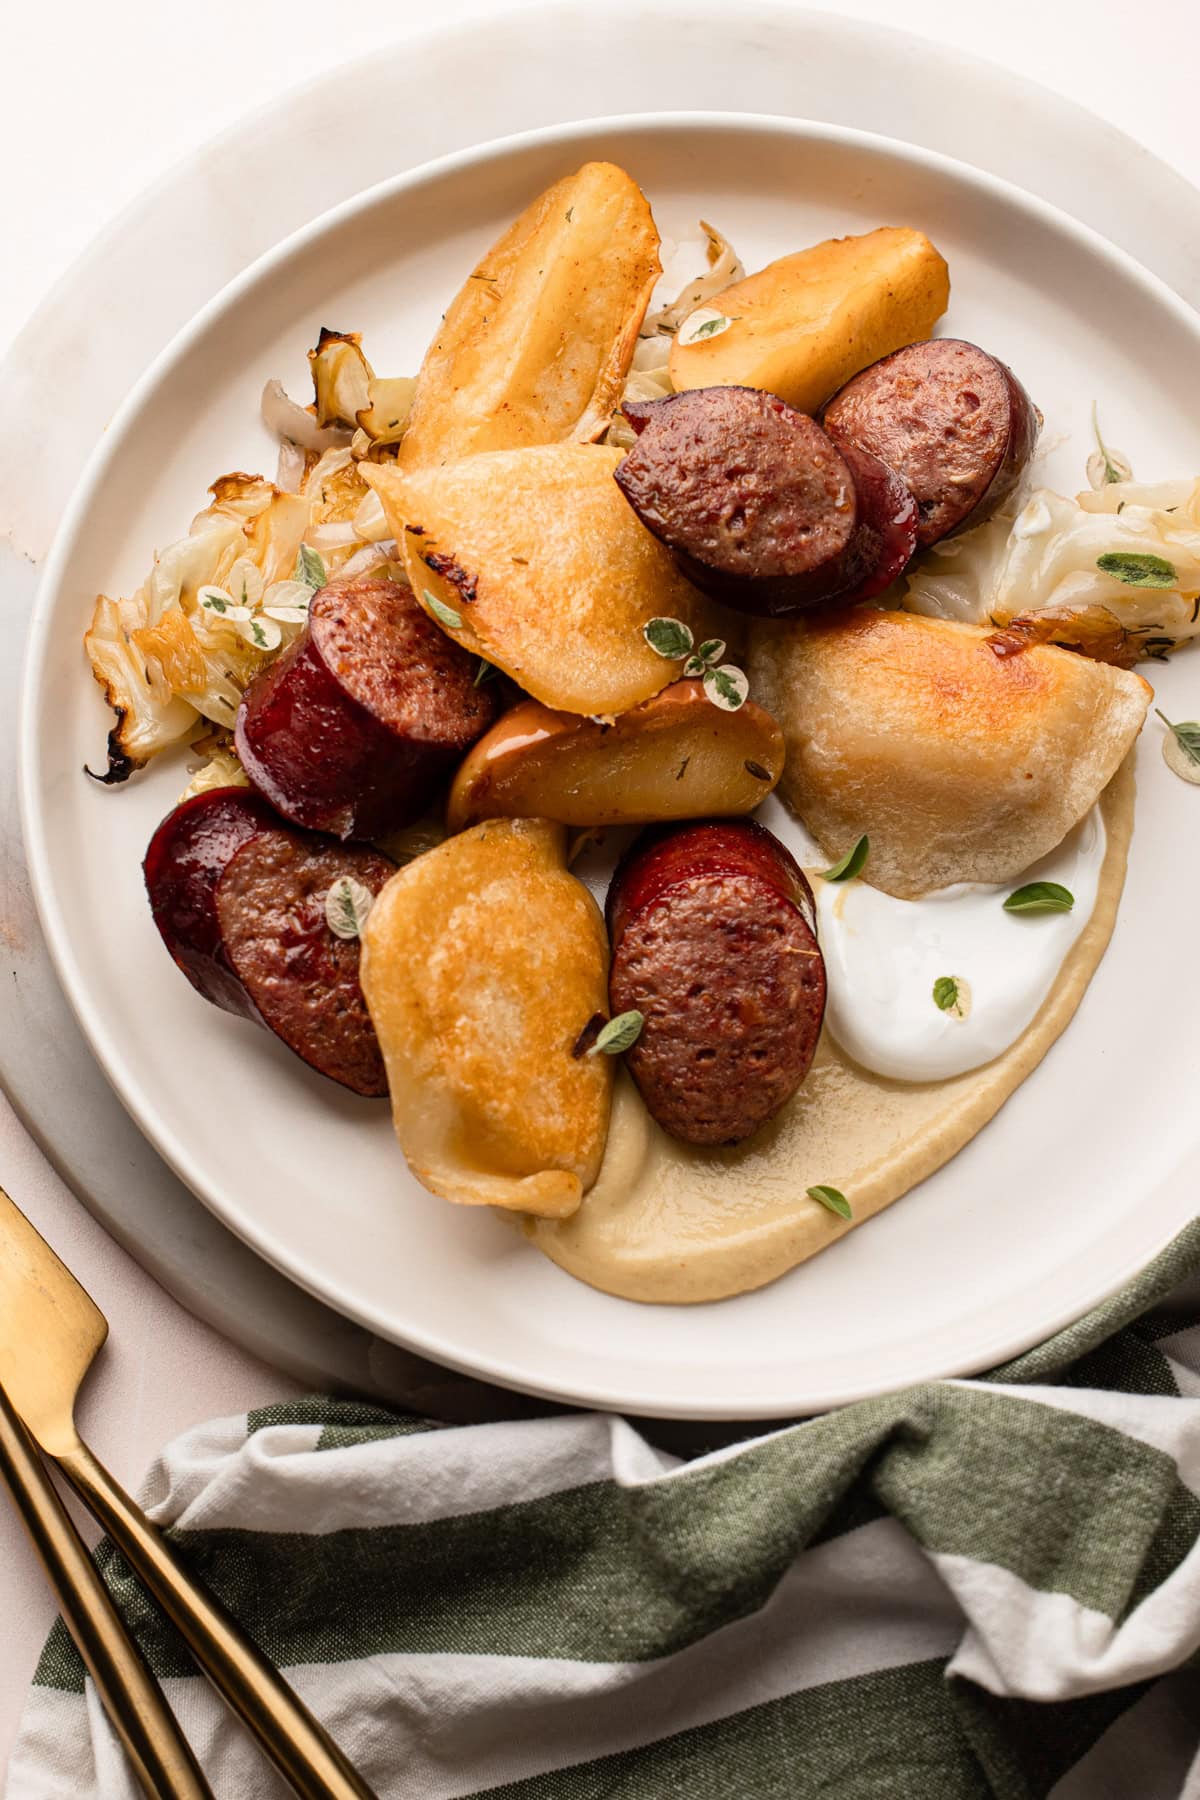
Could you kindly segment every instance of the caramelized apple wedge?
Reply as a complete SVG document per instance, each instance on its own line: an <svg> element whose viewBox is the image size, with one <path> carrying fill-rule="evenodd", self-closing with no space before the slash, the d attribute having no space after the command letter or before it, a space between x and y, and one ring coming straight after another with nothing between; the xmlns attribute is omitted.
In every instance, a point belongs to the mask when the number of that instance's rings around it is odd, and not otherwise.
<svg viewBox="0 0 1200 1800"><path fill-rule="evenodd" d="M481 454L443 467L409 471L363 463L359 473L378 492L389 525L402 548L408 580L422 605L457 642L498 666L544 705L583 715L618 715L660 692L679 672L679 664L659 656L645 641L642 628L657 615L678 618L691 628L695 641L731 635L718 606L703 597L679 571L670 552L640 523L612 478L622 452L600 445L557 444Z"/></svg>
<svg viewBox="0 0 1200 1800"><path fill-rule="evenodd" d="M829 240L780 259L722 291L713 302L694 310L679 328L670 353L670 378L676 390L724 385L747 386L772 392L800 412L813 414L855 374L895 350L928 336L949 302L949 277L945 260L922 231L883 226L864 235Z"/></svg>
<svg viewBox="0 0 1200 1800"><path fill-rule="evenodd" d="M610 1057L573 1054L586 1025L607 1010L608 950L603 919L588 890L566 870L566 828L541 820L491 820L421 855L385 884L371 909L363 936L360 981L387 1068L396 1131L411 1170L430 1191L454 1203L495 1206L557 1219L571 1215L598 1174L607 1135L613 1071Z"/></svg>
<svg viewBox="0 0 1200 1800"><path fill-rule="evenodd" d="M487 817L544 818L570 826L608 826L747 814L774 788L784 765L783 731L769 713L749 700L736 712L720 711L709 702L699 679L677 682L608 725L555 711L530 700L513 708L478 742L461 765L448 798L447 825L452 834Z"/></svg>
<svg viewBox="0 0 1200 1800"><path fill-rule="evenodd" d="M605 431L624 384L648 301L660 270L658 235L646 197L627 173L612 163L591 162L539 195L481 260L448 310L422 365L399 460L403 469L437 465L479 452L568 440L589 441Z"/></svg>

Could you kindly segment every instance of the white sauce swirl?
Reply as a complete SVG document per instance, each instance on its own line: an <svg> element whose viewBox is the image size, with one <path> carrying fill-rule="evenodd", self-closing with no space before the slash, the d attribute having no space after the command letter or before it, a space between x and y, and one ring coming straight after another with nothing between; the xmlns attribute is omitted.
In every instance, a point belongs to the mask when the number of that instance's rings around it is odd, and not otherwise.
<svg viewBox="0 0 1200 1800"><path fill-rule="evenodd" d="M1051 990L1065 957L1093 914L1107 838L1099 810L1094 808L1052 853L1006 885L960 884L914 900L896 899L858 879L836 884L812 877L828 985L826 1028L853 1059L876 1074L911 1082L943 1080L981 1066L1005 1051L1029 1025ZM1072 911L1024 915L1005 912L1002 901L1017 888L1037 880L1055 881L1070 889L1075 901ZM946 976L964 983L970 998L964 1016L940 1010L933 998L934 983ZM809 871L816 858L801 857Z"/></svg>

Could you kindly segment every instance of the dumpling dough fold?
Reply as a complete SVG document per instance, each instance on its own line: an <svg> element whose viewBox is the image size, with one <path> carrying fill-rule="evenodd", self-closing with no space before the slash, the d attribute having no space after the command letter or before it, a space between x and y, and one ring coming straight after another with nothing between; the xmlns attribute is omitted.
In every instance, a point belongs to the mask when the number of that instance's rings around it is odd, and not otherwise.
<svg viewBox="0 0 1200 1800"><path fill-rule="evenodd" d="M1140 732L1153 692L1140 676L1053 646L1033 646L1011 656L996 655L985 628L860 606L803 621L764 622L757 628L750 658L751 694L778 718L786 739L786 764L777 792L834 861L867 833L871 845L864 878L888 893L907 899L959 882L1001 883L1018 875L1053 849L1099 798Z"/></svg>
<svg viewBox="0 0 1200 1800"><path fill-rule="evenodd" d="M453 837L397 872L380 892L366 922L360 971L362 987L385 1059L397 1135L413 1173L431 1191L450 1201L562 1218L574 1211L598 1174L607 1134L613 1072L610 1057L572 1054L585 1025L607 1009L607 943L603 920L588 890L565 868L565 828L544 821L497 819Z"/></svg>

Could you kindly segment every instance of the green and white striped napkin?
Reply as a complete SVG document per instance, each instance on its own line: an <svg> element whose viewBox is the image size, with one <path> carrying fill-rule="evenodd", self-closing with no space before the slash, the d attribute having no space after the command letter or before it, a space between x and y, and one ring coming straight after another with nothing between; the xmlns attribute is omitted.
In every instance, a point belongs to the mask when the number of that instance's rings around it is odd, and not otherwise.
<svg viewBox="0 0 1200 1800"><path fill-rule="evenodd" d="M304 1401L204 1425L173 1442L150 1474L146 1499L183 1554L281 1666L385 1800L668 1800L1191 1800L1200 1781L1200 1220L1127 1291L1050 1343L981 1380L920 1386L683 1463L613 1416L567 1415L449 1429L347 1401ZM62 1625L47 1641L10 1768L6 1800L137 1800L114 1740ZM285 1794L107 1546L98 1558L222 1800Z"/></svg>

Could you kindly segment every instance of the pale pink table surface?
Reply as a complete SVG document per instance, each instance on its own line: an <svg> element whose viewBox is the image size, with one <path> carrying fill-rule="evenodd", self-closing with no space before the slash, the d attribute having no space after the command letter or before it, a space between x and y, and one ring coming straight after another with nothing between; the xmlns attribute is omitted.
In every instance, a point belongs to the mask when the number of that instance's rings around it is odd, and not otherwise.
<svg viewBox="0 0 1200 1800"><path fill-rule="evenodd" d="M58 0L58 5L17 8L5 22L5 106L0 111L0 164L5 170L6 273L0 287L0 345L8 342L48 288L112 216L143 187L247 111L329 66L421 29L427 10L415 6L331 9L325 0L208 0L202 12L135 0L99 10L78 0ZM244 1409L294 1390L292 1384L191 1317L109 1239L66 1189L0 1099L0 1179L97 1298L109 1317L113 1336L82 1407L84 1430L121 1480L135 1486L158 1447L200 1418ZM937 0L909 0L900 16L892 0L857 0L824 10L905 27L1003 63L1105 116L1200 184L1200 138L1195 125L1195 71L1200 39L1193 0L1145 0L1136 10L1119 0L1006 0L1004 7ZM0 1771L5 1763L36 1656L52 1617L52 1606L20 1528L0 1503ZM440 0L438 22L489 12L488 0Z"/></svg>

